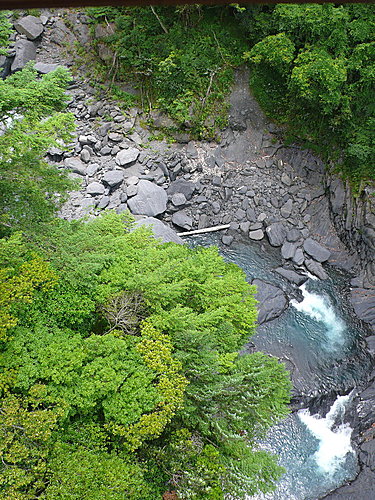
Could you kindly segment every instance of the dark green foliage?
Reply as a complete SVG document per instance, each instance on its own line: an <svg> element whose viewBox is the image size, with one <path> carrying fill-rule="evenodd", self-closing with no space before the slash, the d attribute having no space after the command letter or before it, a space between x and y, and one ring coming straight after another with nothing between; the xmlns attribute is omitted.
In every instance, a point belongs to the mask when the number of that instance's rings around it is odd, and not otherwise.
<svg viewBox="0 0 375 500"><path fill-rule="evenodd" d="M373 131L374 109L373 99L374 89L374 63L375 59L374 40L375 27L373 5L350 5L318 4L292 5L280 4L272 8L266 7L248 7L245 12L237 13L254 46L246 55L252 66L251 84L260 102L267 113L278 121L289 124L292 137L319 147L319 151L328 159L339 160L345 173L358 188L361 180L373 180L375 176L373 157L374 153ZM294 55L280 72L281 52L276 48L281 39L287 39L296 49ZM256 24L259 20L262 30L256 30Z"/></svg>
<svg viewBox="0 0 375 500"><path fill-rule="evenodd" d="M233 20L224 10L216 8L207 9L197 6L182 6L175 9L158 7L124 9L102 8L89 10L90 15L94 16L97 22L105 19L116 21L117 30L108 42L117 55L118 61L116 78L136 81L142 92L142 101L145 107L152 106L167 112L175 121L177 127L185 127L194 135L205 138L214 136L216 129L225 126L227 108L222 104L233 78L233 67L241 63L241 56L245 46Z"/></svg>
<svg viewBox="0 0 375 500"><path fill-rule="evenodd" d="M5 48L8 44L9 36L11 32L12 26L8 18L9 16L9 12L5 11L1 11L0 14L0 55L6 54L6 52Z"/></svg>

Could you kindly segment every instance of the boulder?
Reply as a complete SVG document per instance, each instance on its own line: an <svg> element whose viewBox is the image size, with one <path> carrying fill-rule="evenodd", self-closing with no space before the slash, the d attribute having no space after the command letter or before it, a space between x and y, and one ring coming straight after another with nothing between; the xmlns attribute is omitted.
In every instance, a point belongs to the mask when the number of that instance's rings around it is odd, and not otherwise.
<svg viewBox="0 0 375 500"><path fill-rule="evenodd" d="M133 148L127 148L129 149L119 151L116 156L116 163L121 166L125 166L136 161L140 153L139 149Z"/></svg>
<svg viewBox="0 0 375 500"><path fill-rule="evenodd" d="M180 244L184 244L184 242L173 229L168 226L161 221L155 218L151 217L147 217L137 220L134 224L134 226L149 226L152 231L155 238L161 239L164 242L172 242Z"/></svg>
<svg viewBox="0 0 375 500"><path fill-rule="evenodd" d="M108 186L112 188L119 185L123 182L124 178L124 172L121 170L110 170L105 173L103 177L103 182L107 184Z"/></svg>
<svg viewBox="0 0 375 500"><path fill-rule="evenodd" d="M87 175L86 174L86 165L77 157L73 157L65 159L64 164L67 168L71 169L73 172L83 176Z"/></svg>
<svg viewBox="0 0 375 500"><path fill-rule="evenodd" d="M300 248L297 248L292 260L297 266L301 266L304 262L304 254L302 248L298 247Z"/></svg>
<svg viewBox="0 0 375 500"><path fill-rule="evenodd" d="M303 247L306 253L312 257L315 260L319 262L324 262L328 260L331 254L331 253L328 249L324 247L319 243L315 240L311 238L307 238L304 242Z"/></svg>
<svg viewBox="0 0 375 500"><path fill-rule="evenodd" d="M258 230L250 231L249 234L249 238L253 240L259 240L263 239L264 235L262 229L256 229Z"/></svg>
<svg viewBox="0 0 375 500"><path fill-rule="evenodd" d="M375 482L375 475L373 471L368 467L364 467L360 472L356 479L350 484L339 488L334 492L324 497L324 500L374 500Z"/></svg>
<svg viewBox="0 0 375 500"><path fill-rule="evenodd" d="M297 245L298 244L287 241L285 241L282 246L281 249L281 253L283 258L286 259L293 259L297 249Z"/></svg>
<svg viewBox="0 0 375 500"><path fill-rule="evenodd" d="M18 33L25 35L30 40L34 40L40 36L44 30L44 28L41 19L37 17L29 15L18 20L14 23L14 27Z"/></svg>
<svg viewBox="0 0 375 500"><path fill-rule="evenodd" d="M297 273L294 271L280 267L275 269L275 273L276 272L285 278L292 283L296 284L298 287L307 281L308 277Z"/></svg>
<svg viewBox="0 0 375 500"><path fill-rule="evenodd" d="M187 181L183 180L176 180L171 183L167 190L168 195L172 195L176 193L181 193L185 196L186 200L190 200L195 190L195 184L192 182Z"/></svg>
<svg viewBox="0 0 375 500"><path fill-rule="evenodd" d="M321 264L311 259L306 259L304 263L308 271L312 274L320 279L324 280L328 278L328 276L323 267Z"/></svg>
<svg viewBox="0 0 375 500"><path fill-rule="evenodd" d="M23 39L21 39L16 42L15 46L15 50L16 54L11 67L11 71L15 72L22 69L30 60L35 60L36 54L36 47L33 42Z"/></svg>
<svg viewBox="0 0 375 500"><path fill-rule="evenodd" d="M138 190L137 195L128 200L128 204L129 208L133 214L140 215L147 215L152 217L165 212L167 204L168 196L164 189L147 180L140 180L138 184Z"/></svg>
<svg viewBox="0 0 375 500"><path fill-rule="evenodd" d="M86 189L87 193L94 196L96 195L100 195L104 194L105 190L104 186L100 183L95 181L88 185Z"/></svg>
<svg viewBox="0 0 375 500"><path fill-rule="evenodd" d="M178 211L173 214L172 219L172 223L178 226L187 230L191 230L193 223L192 217L188 215L185 211Z"/></svg>
<svg viewBox="0 0 375 500"><path fill-rule="evenodd" d="M286 230L285 226L281 223L273 223L266 228L266 233L268 237L270 244L275 247L280 246L284 243L286 236Z"/></svg>
<svg viewBox="0 0 375 500"><path fill-rule="evenodd" d="M258 300L258 325L274 319L281 315L283 311L287 308L288 302L284 292L279 288L271 284L259 279L253 279L252 284L257 286L257 292L254 297Z"/></svg>

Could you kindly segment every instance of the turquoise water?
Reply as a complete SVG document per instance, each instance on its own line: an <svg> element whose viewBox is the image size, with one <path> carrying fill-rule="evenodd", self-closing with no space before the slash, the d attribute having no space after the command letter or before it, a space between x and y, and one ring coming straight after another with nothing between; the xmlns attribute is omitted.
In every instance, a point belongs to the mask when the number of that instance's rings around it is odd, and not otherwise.
<svg viewBox="0 0 375 500"><path fill-rule="evenodd" d="M369 366L369 358L362 348L364 333L359 323L353 316L346 300L348 276L328 267L329 279L324 281L310 279L299 290L301 302L293 300L284 314L275 320L259 326L248 348L255 348L276 356L284 362L293 375L294 388L293 395L294 406L300 409L271 430L259 447L279 455L279 462L287 470L274 493L250 499L285 500L316 500L355 476L357 471L357 459L351 444L352 429L345 421L345 413L353 402L349 391L364 379ZM221 246L220 251L226 260L236 263L243 268L249 281L254 278L262 279L290 291L291 286L273 271L280 263L279 251L265 244L255 243L244 244L238 243L229 248ZM218 235L191 238L193 245L221 244ZM314 409L307 408L311 401ZM318 408L322 402L325 408Z"/></svg>

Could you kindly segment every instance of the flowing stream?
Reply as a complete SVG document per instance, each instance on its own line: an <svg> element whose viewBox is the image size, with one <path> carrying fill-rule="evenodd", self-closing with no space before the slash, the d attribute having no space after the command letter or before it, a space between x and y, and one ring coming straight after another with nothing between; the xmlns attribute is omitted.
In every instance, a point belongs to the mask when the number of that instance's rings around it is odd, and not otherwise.
<svg viewBox="0 0 375 500"><path fill-rule="evenodd" d="M347 422L346 414L350 409L354 393L353 389L365 378L369 365L369 358L362 346L365 333L347 305L345 293L348 280L346 276L334 269L328 269L329 279L324 281L311 278L295 292L300 298L291 300L289 308L277 319L259 326L256 334L245 349L251 350L255 348L276 356L284 362L291 373L294 387L293 394L294 407L300 408L270 430L266 438L259 444L260 448L278 454L279 462L286 470L274 493L247 498L250 500L317 500L346 481L354 478L357 472L357 458L351 443L352 428ZM267 245L255 243L244 244L238 243L229 247L220 247L219 236L205 235L189 239L192 245L217 245L225 259L241 266L249 279L258 278L291 292L291 286L272 270L281 265L279 251Z"/></svg>

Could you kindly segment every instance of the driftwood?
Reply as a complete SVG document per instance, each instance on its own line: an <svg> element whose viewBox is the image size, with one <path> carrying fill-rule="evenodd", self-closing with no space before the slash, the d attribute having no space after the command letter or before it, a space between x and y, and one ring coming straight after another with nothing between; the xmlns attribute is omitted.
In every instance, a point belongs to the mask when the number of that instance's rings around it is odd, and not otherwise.
<svg viewBox="0 0 375 500"><path fill-rule="evenodd" d="M221 230L227 229L230 227L230 223L225 225L220 225L191 231L184 232L182 233L178 233L179 236L188 236L192 235L208 233L209 232L213 232Z"/></svg>

